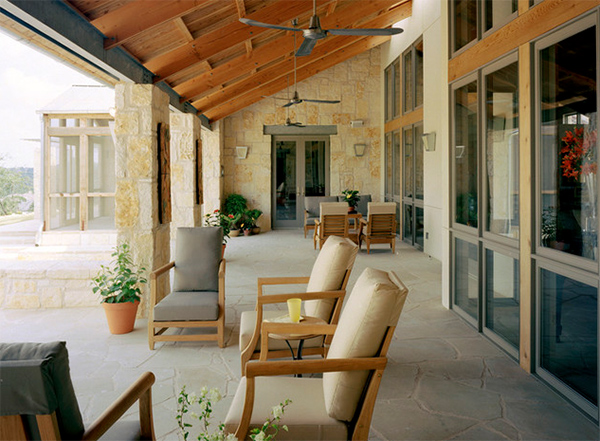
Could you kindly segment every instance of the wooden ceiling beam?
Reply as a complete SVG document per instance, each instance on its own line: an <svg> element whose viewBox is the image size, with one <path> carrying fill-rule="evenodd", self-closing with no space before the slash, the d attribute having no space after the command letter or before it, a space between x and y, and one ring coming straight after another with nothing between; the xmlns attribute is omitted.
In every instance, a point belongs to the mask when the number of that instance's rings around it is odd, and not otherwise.
<svg viewBox="0 0 600 441"><path fill-rule="evenodd" d="M174 20L175 27L176 26L180 32L188 42L193 40L193 37L188 28L181 17L179 17Z"/></svg>
<svg viewBox="0 0 600 441"><path fill-rule="evenodd" d="M161 81L177 72L198 62L211 57L232 46L239 44L268 30L264 28L249 26L236 20L236 21L199 37L192 41L170 52L146 61L143 65L158 76ZM310 11L312 6L311 2L303 0L285 0L272 3L248 16L256 21L289 25L290 20ZM317 0L318 5L328 4L331 0Z"/></svg>
<svg viewBox="0 0 600 441"><path fill-rule="evenodd" d="M301 81L370 49L379 45L386 41L390 37L375 36L377 37L364 37L349 46L334 53L327 57L314 62L297 72L298 81ZM250 91L242 96L239 96L236 100L232 100L210 109L203 113L211 122L219 120L263 99L261 95L271 95L286 87L286 78L282 77L270 83L263 88Z"/></svg>
<svg viewBox="0 0 600 441"><path fill-rule="evenodd" d="M254 49L251 57L241 56L215 68L212 72L208 72L174 87L175 91L185 99L196 100L219 84L229 82L264 65L278 57L284 56L293 51L293 37L284 33L280 38L259 48ZM364 27L383 28L410 16L412 11L412 2L407 2L399 7L384 13L365 23ZM346 16L348 22L344 22L340 25L347 26L356 20L354 14ZM366 12L357 4L353 9L358 10L358 15ZM343 37L330 37L327 41L336 41ZM316 48L322 47L323 43L319 43ZM327 19L323 19L323 23L328 23ZM302 41L300 36L298 44ZM336 20L339 24L341 20Z"/></svg>
<svg viewBox="0 0 600 441"><path fill-rule="evenodd" d="M173 0L168 2L152 0L135 0L90 22L106 36L105 49L110 49L123 44L140 33L149 31L167 22L171 21L203 6L208 0Z"/></svg>

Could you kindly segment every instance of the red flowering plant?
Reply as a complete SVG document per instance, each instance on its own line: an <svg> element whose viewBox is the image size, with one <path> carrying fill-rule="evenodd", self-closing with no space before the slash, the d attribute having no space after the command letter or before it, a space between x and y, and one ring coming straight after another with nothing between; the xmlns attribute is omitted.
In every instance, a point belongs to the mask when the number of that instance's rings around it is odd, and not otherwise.
<svg viewBox="0 0 600 441"><path fill-rule="evenodd" d="M580 128L576 128L572 131L569 130L565 132L565 136L561 139L563 146L560 153L562 157L561 166L563 172L563 176L577 180L581 175L585 176L597 173L597 165L595 152L596 140L597 136L596 129L584 135L584 127Z"/></svg>
<svg viewBox="0 0 600 441"><path fill-rule="evenodd" d="M205 224L207 226L212 226L221 227L223 231L223 243L226 243L233 225L237 222L238 218L232 214L227 215L223 213L217 208L214 212L206 214L204 218Z"/></svg>

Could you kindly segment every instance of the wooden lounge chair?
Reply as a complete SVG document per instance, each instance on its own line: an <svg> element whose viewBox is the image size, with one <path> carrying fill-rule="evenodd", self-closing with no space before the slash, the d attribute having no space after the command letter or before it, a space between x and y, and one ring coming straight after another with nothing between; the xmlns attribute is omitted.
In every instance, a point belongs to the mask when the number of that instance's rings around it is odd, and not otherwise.
<svg viewBox="0 0 600 441"><path fill-rule="evenodd" d="M372 243L389 243L393 253L395 253L396 227L396 202L390 202L374 203L372 202L368 204L368 217L366 221L363 217L361 221L358 236L359 249L364 241L367 243L367 253L370 253L370 247Z"/></svg>
<svg viewBox="0 0 600 441"><path fill-rule="evenodd" d="M313 238L314 247L316 250L318 242L320 249L328 237L335 236L348 237L348 204L344 202L322 202L320 205L320 218L315 221L315 230Z"/></svg>

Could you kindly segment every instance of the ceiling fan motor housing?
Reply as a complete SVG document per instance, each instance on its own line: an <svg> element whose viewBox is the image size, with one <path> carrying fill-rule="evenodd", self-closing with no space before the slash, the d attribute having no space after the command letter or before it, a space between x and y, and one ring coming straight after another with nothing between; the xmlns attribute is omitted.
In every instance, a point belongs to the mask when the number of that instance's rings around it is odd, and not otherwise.
<svg viewBox="0 0 600 441"><path fill-rule="evenodd" d="M322 29L320 24L320 20L317 15L313 15L310 20L309 24L309 28L302 30L304 38L315 40L322 39L327 36L327 32Z"/></svg>

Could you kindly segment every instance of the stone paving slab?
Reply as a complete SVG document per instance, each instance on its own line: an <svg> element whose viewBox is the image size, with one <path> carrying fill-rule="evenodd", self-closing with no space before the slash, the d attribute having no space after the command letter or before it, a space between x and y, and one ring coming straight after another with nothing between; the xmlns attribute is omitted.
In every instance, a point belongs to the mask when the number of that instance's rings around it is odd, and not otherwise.
<svg viewBox="0 0 600 441"><path fill-rule="evenodd" d="M597 426L541 382L521 369L517 363L455 314L441 306L441 264L428 256L399 242L395 256L383 244L380 250L367 255L365 250L359 253L349 284L350 289L366 266L396 271L409 288L410 293L389 351L389 361L376 404L370 435L370 440L598 440ZM185 384L188 391L199 391L202 386L219 387L225 398L214 407L214 424L223 420L240 379L240 366L238 342L239 318L242 311L254 309L257 276L308 276L318 252L313 250L312 239L304 239L301 231L276 231L249 237L234 238L229 241L226 252L227 348L221 349L214 343L158 343L155 351L148 350L146 320L138 320L132 333L119 336L109 335L102 307L25 310L0 310L0 333L2 341L67 341L73 382L86 425L90 424L122 391L144 371L151 370L158 378L153 388L154 417L158 440L179 440L175 417L177 395Z"/></svg>

